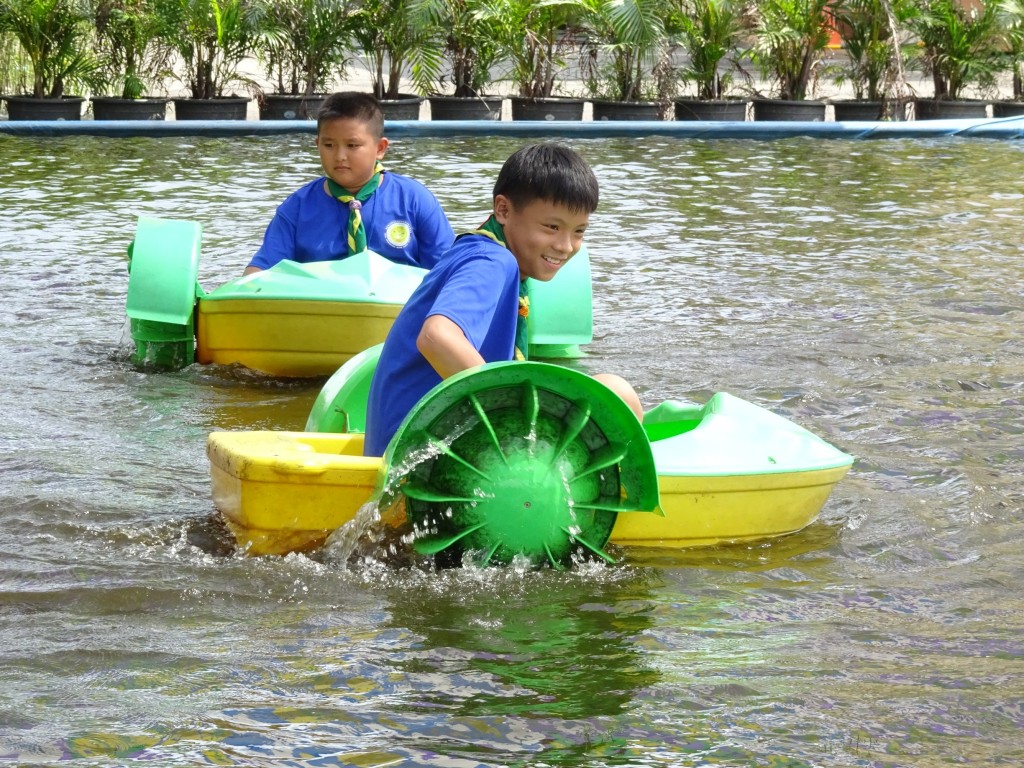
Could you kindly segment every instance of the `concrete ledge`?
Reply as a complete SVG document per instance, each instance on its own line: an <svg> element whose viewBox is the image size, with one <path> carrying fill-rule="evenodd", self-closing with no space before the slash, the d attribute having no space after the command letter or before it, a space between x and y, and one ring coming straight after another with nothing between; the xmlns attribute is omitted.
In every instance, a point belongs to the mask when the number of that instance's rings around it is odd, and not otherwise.
<svg viewBox="0 0 1024 768"><path fill-rule="evenodd" d="M1003 119L941 120L899 122L778 122L762 121L706 122L662 121L515 121L388 121L385 131L389 137L409 136L436 137L467 135L561 137L675 136L681 138L716 139L756 139L765 140L798 137L846 139L915 138L948 136L1001 139L1018 139L1024 137L1024 116ZM81 135L116 137L161 136L252 136L315 132L316 124L310 121L83 121L0 121L0 134L19 136L58 136Z"/></svg>

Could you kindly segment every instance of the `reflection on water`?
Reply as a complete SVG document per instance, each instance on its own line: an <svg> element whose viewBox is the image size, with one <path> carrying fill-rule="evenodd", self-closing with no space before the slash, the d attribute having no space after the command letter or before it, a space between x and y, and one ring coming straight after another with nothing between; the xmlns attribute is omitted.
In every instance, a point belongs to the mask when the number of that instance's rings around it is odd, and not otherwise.
<svg viewBox="0 0 1024 768"><path fill-rule="evenodd" d="M619 371L638 386L646 405L727 390L795 420L859 459L814 526L778 541L691 551L614 550L623 564L562 573L464 569L443 572L376 559L244 558L235 553L210 500L205 438L214 429L301 429L322 380L271 380L241 369L194 366L172 375L135 371L123 345L126 246L138 214L199 220L204 232L200 279L207 290L239 273L283 194L317 171L310 136L218 139L3 138L0 142L0 263L5 274L0 471L0 763L116 766L143 759L165 765L593 765L862 766L1019 765L1023 714L1020 526L1024 488L1021 261L1022 146L985 141L692 141L667 138L573 140L602 181L602 204L587 233L595 281L596 340L575 367ZM389 151L388 164L427 182L463 230L483 221L494 176L516 139L398 139Z"/></svg>

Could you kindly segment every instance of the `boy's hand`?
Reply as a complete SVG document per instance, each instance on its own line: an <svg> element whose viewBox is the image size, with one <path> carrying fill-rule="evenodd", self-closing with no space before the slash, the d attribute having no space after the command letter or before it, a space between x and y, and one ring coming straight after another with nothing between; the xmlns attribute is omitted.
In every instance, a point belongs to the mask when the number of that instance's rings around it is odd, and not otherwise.
<svg viewBox="0 0 1024 768"><path fill-rule="evenodd" d="M442 315L431 315L425 320L416 342L418 350L443 379L447 378L464 370L484 364L484 360L478 351L467 338L460 327L450 319Z"/></svg>

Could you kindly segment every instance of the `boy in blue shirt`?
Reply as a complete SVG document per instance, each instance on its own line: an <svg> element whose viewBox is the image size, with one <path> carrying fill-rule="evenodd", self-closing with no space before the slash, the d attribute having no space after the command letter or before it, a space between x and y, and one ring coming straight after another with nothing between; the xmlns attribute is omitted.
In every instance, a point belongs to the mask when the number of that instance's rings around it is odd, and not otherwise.
<svg viewBox="0 0 1024 768"><path fill-rule="evenodd" d="M420 398L447 376L489 362L523 359L527 350L525 329L528 307L522 287L527 278L550 281L581 247L590 215L599 204L598 180L584 160L571 149L560 144L544 143L523 147L505 161L493 189L493 213L480 229L460 236L441 261L427 275L399 313L383 347L371 385L368 404L364 453L369 456L381 456L401 422ZM596 377L619 394L641 419L643 409L633 388L617 375L603 374Z"/></svg>
<svg viewBox="0 0 1024 768"><path fill-rule="evenodd" d="M406 176L385 171L381 163L389 143L383 135L384 119L378 100L368 93L340 92L326 98L318 113L316 142L325 176L316 179L290 195L278 208L267 229L262 244L243 273L249 274L268 268L285 259L303 263L341 259L368 248L394 262L430 269L451 245L455 235L437 199L422 184Z"/></svg>

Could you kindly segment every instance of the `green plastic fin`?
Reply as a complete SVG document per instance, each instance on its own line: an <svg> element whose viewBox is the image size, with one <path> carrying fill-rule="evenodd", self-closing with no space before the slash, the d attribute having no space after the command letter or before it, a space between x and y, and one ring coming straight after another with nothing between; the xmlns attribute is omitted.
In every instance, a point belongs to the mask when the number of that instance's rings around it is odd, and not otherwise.
<svg viewBox="0 0 1024 768"><path fill-rule="evenodd" d="M426 555L433 555L448 549L483 526L485 523L481 523L456 534L456 535L444 538L419 538L414 541L413 546L416 552Z"/></svg>
<svg viewBox="0 0 1024 768"><path fill-rule="evenodd" d="M433 435L427 434L427 438L431 446L435 449L436 453L446 455L455 461L462 467L476 474L486 482L490 479L487 474L477 467L471 462L454 451L451 448L444 440Z"/></svg>
<svg viewBox="0 0 1024 768"><path fill-rule="evenodd" d="M331 376L322 388L309 414L305 428L306 432L336 433L365 432L367 404L370 386L383 344L378 344L352 357Z"/></svg>
<svg viewBox="0 0 1024 768"><path fill-rule="evenodd" d="M448 504L459 503L472 503L480 499L469 497L460 497L412 482L402 485L402 492L409 498L421 501L439 502Z"/></svg>
<svg viewBox="0 0 1024 768"><path fill-rule="evenodd" d="M591 343L593 336L593 310L591 269L589 253L585 245L564 265L554 279L547 281L528 280L527 284L530 307L528 319L529 357L555 359L580 357L582 353L579 346Z"/></svg>
<svg viewBox="0 0 1024 768"><path fill-rule="evenodd" d="M556 446L552 452L555 457L563 454L570 444L578 438L580 434L590 421L591 411L589 404L585 402L576 402L563 421L563 433L559 438ZM558 467L555 462L551 462L547 464L548 472L557 471Z"/></svg>
<svg viewBox="0 0 1024 768"><path fill-rule="evenodd" d="M475 395L471 394L469 399L473 406L474 410L481 422L485 427L495 449L507 467L508 461L501 447L499 439L490 420Z"/></svg>
<svg viewBox="0 0 1024 768"><path fill-rule="evenodd" d="M536 429L540 406L538 392L533 382L526 382L523 386L523 396L522 401L527 429L531 431Z"/></svg>
<svg viewBox="0 0 1024 768"><path fill-rule="evenodd" d="M548 545L545 543L544 548L549 564L556 570L564 570L564 567L559 559L554 554Z"/></svg>
<svg viewBox="0 0 1024 768"><path fill-rule="evenodd" d="M576 510L591 510L604 512L619 513L642 511L651 511L649 510L638 510L628 503L612 501L596 501L594 502L582 502L575 505Z"/></svg>
<svg viewBox="0 0 1024 768"><path fill-rule="evenodd" d="M566 534L572 536L575 541L581 544L591 552L604 560L610 564L615 564L617 561L612 557L602 550L603 549L592 544L585 539L578 535L574 535L570 529L566 528L564 530Z"/></svg>
<svg viewBox="0 0 1024 768"><path fill-rule="evenodd" d="M618 464L627 455L628 451L627 447L621 443L609 443L594 452L591 458L591 462L582 470L577 474L576 478L580 478L606 468Z"/></svg>
<svg viewBox="0 0 1024 768"><path fill-rule="evenodd" d="M497 551L501 545L501 542L495 542L487 552L485 556L478 561L478 564L483 567L489 565Z"/></svg>
<svg viewBox="0 0 1024 768"><path fill-rule="evenodd" d="M201 246L201 226L196 222L140 217L137 224L135 239L129 248L129 281L126 302L126 312L135 346L133 361L138 365L150 365L162 369L179 369L194 362L195 339L194 330L194 312L198 287L197 277Z"/></svg>

